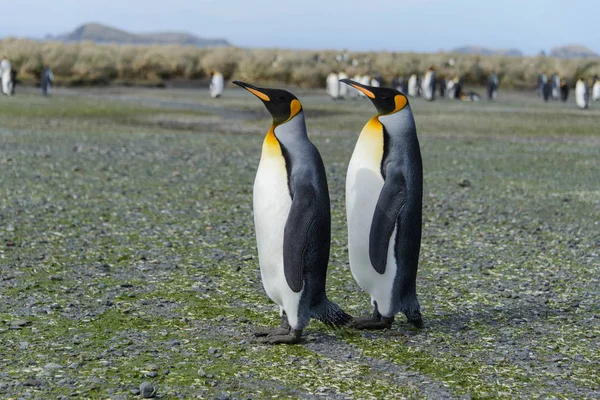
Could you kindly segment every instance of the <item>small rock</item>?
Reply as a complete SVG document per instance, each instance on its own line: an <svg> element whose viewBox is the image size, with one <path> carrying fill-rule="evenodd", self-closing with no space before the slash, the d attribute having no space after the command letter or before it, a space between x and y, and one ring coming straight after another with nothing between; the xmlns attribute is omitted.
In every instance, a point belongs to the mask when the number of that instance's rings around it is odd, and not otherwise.
<svg viewBox="0 0 600 400"><path fill-rule="evenodd" d="M145 376L149 378L153 378L157 376L158 375L156 371L150 371L146 373Z"/></svg>
<svg viewBox="0 0 600 400"><path fill-rule="evenodd" d="M169 346L173 347L174 346L180 346L181 344L181 342L180 341L176 339L173 339L168 342Z"/></svg>
<svg viewBox="0 0 600 400"><path fill-rule="evenodd" d="M29 321L28 321L24 319L20 319L18 320L14 320L10 322L10 326L13 327L21 327L25 326L29 324Z"/></svg>
<svg viewBox="0 0 600 400"><path fill-rule="evenodd" d="M158 365L154 364L149 364L147 365L146 365L145 369L149 371L158 371Z"/></svg>
<svg viewBox="0 0 600 400"><path fill-rule="evenodd" d="M139 388L140 394L143 398L152 398L155 396L157 389L151 382L143 382L140 386Z"/></svg>
<svg viewBox="0 0 600 400"><path fill-rule="evenodd" d="M105 306L109 307L113 305L113 302L112 301L107 299L104 304Z"/></svg>
<svg viewBox="0 0 600 400"><path fill-rule="evenodd" d="M133 395L138 396L136 395L140 395L141 392L140 389L136 388L132 389L130 391Z"/></svg>
<svg viewBox="0 0 600 400"><path fill-rule="evenodd" d="M49 370L62 369L62 366L56 363L49 363L45 365L44 364L44 369Z"/></svg>
<svg viewBox="0 0 600 400"><path fill-rule="evenodd" d="M251 255L243 255L242 258L243 261L248 261L253 259L253 256Z"/></svg>
<svg viewBox="0 0 600 400"><path fill-rule="evenodd" d="M23 386L30 387L38 387L42 385L42 382L34 378L28 378L23 384Z"/></svg>
<svg viewBox="0 0 600 400"><path fill-rule="evenodd" d="M222 394L217 397L217 400L230 400L230 396L227 394Z"/></svg>
<svg viewBox="0 0 600 400"><path fill-rule="evenodd" d="M464 179L457 184L461 187L469 187L471 186L471 182L467 179Z"/></svg>
<svg viewBox="0 0 600 400"><path fill-rule="evenodd" d="M212 347L208 349L208 353L214 355L218 353L219 353L220 350L217 348L212 348Z"/></svg>

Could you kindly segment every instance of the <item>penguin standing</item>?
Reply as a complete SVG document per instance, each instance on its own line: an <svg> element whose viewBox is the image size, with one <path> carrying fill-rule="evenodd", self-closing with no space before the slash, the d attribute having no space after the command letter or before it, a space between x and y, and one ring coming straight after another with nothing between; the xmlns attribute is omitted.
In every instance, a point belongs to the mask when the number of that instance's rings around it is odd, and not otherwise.
<svg viewBox="0 0 600 400"><path fill-rule="evenodd" d="M412 74L409 78L408 83L408 95L412 97L417 97L418 95L418 79L416 74Z"/></svg>
<svg viewBox="0 0 600 400"><path fill-rule="evenodd" d="M338 86L338 98L341 99L346 99L348 95L348 89L349 89L347 85L343 84L338 81L339 82L336 82ZM349 78L347 74L343 71L338 74L338 80L341 79L347 79Z"/></svg>
<svg viewBox="0 0 600 400"><path fill-rule="evenodd" d="M339 84L338 75L336 72L332 72L327 76L326 81L326 91L329 96L334 100L338 99L339 95Z"/></svg>
<svg viewBox="0 0 600 400"><path fill-rule="evenodd" d="M316 318L328 325L339 326L347 324L353 318L326 297L325 286L330 247L330 203L324 166L320 154L308 137L301 103L294 95L284 90L260 88L240 81L232 82L249 91L261 100L273 117L273 122L264 140L261 157L254 184L253 195L254 217L260 268L263 285L268 296L279 306L282 319L280 327L271 331L258 333L271 343L299 343L303 329L308 325L310 318Z"/></svg>
<svg viewBox="0 0 600 400"><path fill-rule="evenodd" d="M588 103L589 97L588 84L581 78L576 82L575 93L575 98L577 106L582 109L588 109Z"/></svg>
<svg viewBox="0 0 600 400"><path fill-rule="evenodd" d="M2 90L3 94L8 95L13 94L13 77L11 69L11 63L7 58L3 56L0 60L0 74L2 86Z"/></svg>
<svg viewBox="0 0 600 400"><path fill-rule="evenodd" d="M592 100L595 101L600 101L600 78L596 75L594 78L592 89Z"/></svg>
<svg viewBox="0 0 600 400"><path fill-rule="evenodd" d="M445 96L446 94L446 79L443 77L441 77L436 79L436 85L439 91L439 95L442 100Z"/></svg>
<svg viewBox="0 0 600 400"><path fill-rule="evenodd" d="M488 79L487 92L488 96L488 100L494 100L498 97L497 96L499 84L499 80L496 74L496 73L492 72L489 76Z"/></svg>
<svg viewBox="0 0 600 400"><path fill-rule="evenodd" d="M372 317L364 317L353 320L352 326L359 329L381 329L390 327L397 312L403 312L411 323L420 328L423 324L416 292L416 279L421 240L423 175L420 150L414 119L406 96L394 89L369 87L346 79L345 82L363 92L374 104L378 112L364 127L358 140L348 167L346 182L346 200L348 227L348 246L351 271L358 284L370 294L374 309Z"/></svg>
<svg viewBox="0 0 600 400"><path fill-rule="evenodd" d="M224 78L221 73L217 71L211 70L211 81L209 91L211 98L216 98L220 97L223 93L224 89Z"/></svg>
<svg viewBox="0 0 600 400"><path fill-rule="evenodd" d="M570 89L567 81L563 79L562 78L560 85L560 89L561 99L564 103L565 102L568 100L569 94Z"/></svg>
<svg viewBox="0 0 600 400"><path fill-rule="evenodd" d="M553 100L557 100L559 99L560 91L560 77L557 72L551 76L551 92L552 98Z"/></svg>
<svg viewBox="0 0 600 400"><path fill-rule="evenodd" d="M429 101L433 101L435 98L435 90L436 74L433 68L431 66L427 71L423 80L422 87L423 98Z"/></svg>
<svg viewBox="0 0 600 400"><path fill-rule="evenodd" d="M53 87L54 79L53 73L49 67L45 67L42 73L40 85L42 92L43 95L46 96L48 95L52 87Z"/></svg>
<svg viewBox="0 0 600 400"><path fill-rule="evenodd" d="M543 84L542 89L542 93L544 101L547 102L549 99L551 95L551 82L544 73L542 76L542 82Z"/></svg>

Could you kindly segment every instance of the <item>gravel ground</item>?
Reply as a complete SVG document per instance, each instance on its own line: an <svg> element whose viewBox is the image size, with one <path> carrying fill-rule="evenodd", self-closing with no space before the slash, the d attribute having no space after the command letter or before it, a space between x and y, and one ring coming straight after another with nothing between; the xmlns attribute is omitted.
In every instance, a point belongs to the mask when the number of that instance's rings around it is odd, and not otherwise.
<svg viewBox="0 0 600 400"><path fill-rule="evenodd" d="M545 104L525 93L505 93L498 103L412 102L420 135L425 171L424 231L418 286L426 327L416 332L400 318L391 329L380 333L330 329L315 321L306 330L303 346L266 346L252 339L252 331L277 324L277 310L264 293L258 271L251 211L251 188L268 117L260 102L243 92L230 90L222 100L212 102L204 93L182 90L59 90L50 100L29 92L0 100L0 398L179 398L254 399L275 397L348 399L387 398L600 398L600 185L600 106L581 112L571 104ZM368 297L358 289L348 270L343 196L346 167L358 133L374 109L364 102L331 102L318 92L298 91L306 110L310 132L326 163L332 200L333 238L328 284L329 296L354 316L369 312Z"/></svg>

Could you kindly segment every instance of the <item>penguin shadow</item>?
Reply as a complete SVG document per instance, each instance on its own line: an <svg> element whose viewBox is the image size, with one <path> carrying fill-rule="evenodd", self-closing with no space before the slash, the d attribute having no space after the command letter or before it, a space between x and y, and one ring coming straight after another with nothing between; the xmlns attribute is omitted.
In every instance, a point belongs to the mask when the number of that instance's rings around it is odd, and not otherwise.
<svg viewBox="0 0 600 400"><path fill-rule="evenodd" d="M429 321L426 322L424 331L442 331L455 333L468 331L477 328L477 326L483 326L494 329L498 329L503 328L509 325L531 324L539 320L544 320L551 316L564 315L566 311L562 311L558 309L552 309L542 303L528 302L520 302L522 303L507 305L502 307L485 305L476 306L477 311L458 312L450 314L438 315L430 315ZM424 318L428 317L426 312Z"/></svg>

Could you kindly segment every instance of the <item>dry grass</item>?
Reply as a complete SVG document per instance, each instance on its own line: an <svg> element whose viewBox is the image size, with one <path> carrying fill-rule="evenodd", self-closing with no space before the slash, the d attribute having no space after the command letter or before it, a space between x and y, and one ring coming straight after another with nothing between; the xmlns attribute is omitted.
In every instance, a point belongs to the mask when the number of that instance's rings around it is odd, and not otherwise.
<svg viewBox="0 0 600 400"><path fill-rule="evenodd" d="M549 74L557 72L572 83L580 76L587 78L600 73L600 63L582 59L571 60L542 57L520 57L482 56L442 53L433 54L374 52L362 53L348 52L342 61L337 60L343 53L338 51L299 51L274 49L210 48L199 48L191 46L152 46L100 45L86 42L80 43L41 42L30 40L9 38L0 41L0 53L9 56L18 72L21 80L38 80L44 65L48 65L52 68L60 84L94 84L118 81L153 82L177 78L190 79L205 78L212 68L222 71L228 80L233 77L255 81L290 84L306 87L322 87L328 73L334 70L345 70L351 76L358 73L380 75L388 82L395 73L405 76L415 73L422 73L430 66L434 66L441 76L461 76L468 84L483 84L490 71L496 71L502 81L503 86L524 88L535 85L537 73L544 71Z"/></svg>

